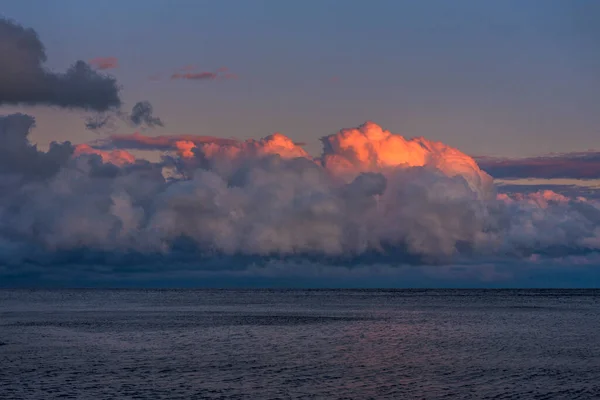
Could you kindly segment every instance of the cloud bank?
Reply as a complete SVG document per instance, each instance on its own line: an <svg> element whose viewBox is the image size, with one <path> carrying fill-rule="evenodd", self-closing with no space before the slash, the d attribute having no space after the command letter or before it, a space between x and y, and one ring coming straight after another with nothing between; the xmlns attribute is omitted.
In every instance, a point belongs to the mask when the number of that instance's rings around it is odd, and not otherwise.
<svg viewBox="0 0 600 400"><path fill-rule="evenodd" d="M585 152L577 152L547 155L538 157L516 158L478 157L477 161L483 170L487 172L495 178L540 178L545 179L562 178L585 179L593 179L600 178L600 152L594 151L589 151Z"/></svg>
<svg viewBox="0 0 600 400"><path fill-rule="evenodd" d="M99 73L83 61L76 61L65 73L55 73L45 68L46 55L44 46L34 30L25 28L12 21L0 18L0 105L7 104L44 105L98 111L106 111L120 106L119 87L113 77Z"/></svg>
<svg viewBox="0 0 600 400"><path fill-rule="evenodd" d="M29 116L18 114L0 118L0 249L0 262L6 275L35 266L37 271L62 265L93 265L113 271L145 269L157 266L209 271L235 270L274 261L336 265L422 265L479 264L495 260L528 262L542 258L558 259L595 253L600 249L600 208L596 202L581 198L572 199L549 191L520 195L497 195L491 177L481 170L472 158L444 144L421 138L407 139L370 122L323 138L323 153L315 159L283 134L274 134L259 140L236 141L199 136L180 137L131 135L111 136L105 141L79 145L52 143L47 153L40 151L26 139L35 122ZM128 150L144 148L166 151L160 163L136 159Z"/></svg>

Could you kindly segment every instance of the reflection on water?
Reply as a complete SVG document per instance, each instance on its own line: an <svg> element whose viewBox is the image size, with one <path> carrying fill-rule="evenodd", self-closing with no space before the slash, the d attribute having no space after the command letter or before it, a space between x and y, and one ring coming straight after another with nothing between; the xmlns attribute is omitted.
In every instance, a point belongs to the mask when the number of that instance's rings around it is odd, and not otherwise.
<svg viewBox="0 0 600 400"><path fill-rule="evenodd" d="M0 399L105 398L223 399L336 398L365 399L398 398L549 399L600 399L600 291L346 291L118 291L20 291L0 290L0 383Z"/></svg>

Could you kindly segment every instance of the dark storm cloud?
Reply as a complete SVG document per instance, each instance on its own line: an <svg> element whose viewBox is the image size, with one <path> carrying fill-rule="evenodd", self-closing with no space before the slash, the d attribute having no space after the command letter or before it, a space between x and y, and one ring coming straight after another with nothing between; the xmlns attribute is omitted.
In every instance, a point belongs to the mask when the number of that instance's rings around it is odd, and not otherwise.
<svg viewBox="0 0 600 400"><path fill-rule="evenodd" d="M544 179L559 178L589 179L600 178L600 152L594 151L587 152L576 152L536 157L522 158L505 158L483 157L475 157L480 167L495 178L540 178Z"/></svg>
<svg viewBox="0 0 600 400"><path fill-rule="evenodd" d="M120 107L119 86L114 78L100 73L94 70L86 63L82 61L76 61L65 73L57 73L50 71L43 66L46 60L45 48L34 29L27 29L10 20L0 18L0 105L8 104L46 105L67 108L75 108L98 111L103 111Z"/></svg>

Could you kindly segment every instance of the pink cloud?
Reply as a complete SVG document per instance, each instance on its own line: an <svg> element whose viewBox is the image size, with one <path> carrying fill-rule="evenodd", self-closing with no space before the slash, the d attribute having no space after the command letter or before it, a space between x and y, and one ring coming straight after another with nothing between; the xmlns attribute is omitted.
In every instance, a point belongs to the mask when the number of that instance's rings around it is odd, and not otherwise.
<svg viewBox="0 0 600 400"><path fill-rule="evenodd" d="M196 66L192 65L188 65L183 67L178 70L181 72L176 72L171 75L171 80L224 80L237 79L238 77L235 73L230 73L228 67L219 67L215 72L207 71L198 71L194 72Z"/></svg>
<svg viewBox="0 0 600 400"><path fill-rule="evenodd" d="M115 57L98 57L92 59L88 61L89 64L99 70L104 70L117 68L118 66L118 59Z"/></svg>
<svg viewBox="0 0 600 400"><path fill-rule="evenodd" d="M186 73L175 73L171 75L171 79L176 79L199 80L208 80L215 79L219 76L218 75L217 73L209 72L200 72L192 73L194 72L190 72Z"/></svg>
<svg viewBox="0 0 600 400"><path fill-rule="evenodd" d="M231 145L239 142L234 139L211 137L213 136L191 135L172 135L146 136L136 132L132 134L111 135L106 139L92 143L92 147L100 149L109 149L113 148L135 150L155 150L164 151L173 150L178 148L177 142L188 142L197 145L211 143L222 145Z"/></svg>
<svg viewBox="0 0 600 400"><path fill-rule="evenodd" d="M106 151L99 149L94 148L87 144L80 144L75 147L73 156L77 157L81 155L92 154L97 155L101 157L103 162L107 163L111 163L120 166L127 164L131 164L135 162L135 157L130 153L124 150L116 150Z"/></svg>

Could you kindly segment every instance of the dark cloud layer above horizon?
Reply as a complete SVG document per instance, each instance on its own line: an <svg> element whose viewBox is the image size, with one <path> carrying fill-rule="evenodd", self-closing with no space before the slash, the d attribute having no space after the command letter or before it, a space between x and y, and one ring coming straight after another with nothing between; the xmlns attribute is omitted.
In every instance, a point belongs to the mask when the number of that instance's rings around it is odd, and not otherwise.
<svg viewBox="0 0 600 400"><path fill-rule="evenodd" d="M558 178L591 179L600 178L600 152L596 151L589 151L585 152L577 152L557 154L536 157L520 158L480 157L475 157L481 168L495 178L534 178L549 179Z"/></svg>
<svg viewBox="0 0 600 400"><path fill-rule="evenodd" d="M91 68L88 64L82 61L76 61L65 73L57 73L50 71L43 66L46 60L45 48L34 29L27 29L12 21L0 17L0 105L6 104L43 105L98 111L104 111L121 106L119 87L115 78L100 73Z"/></svg>

